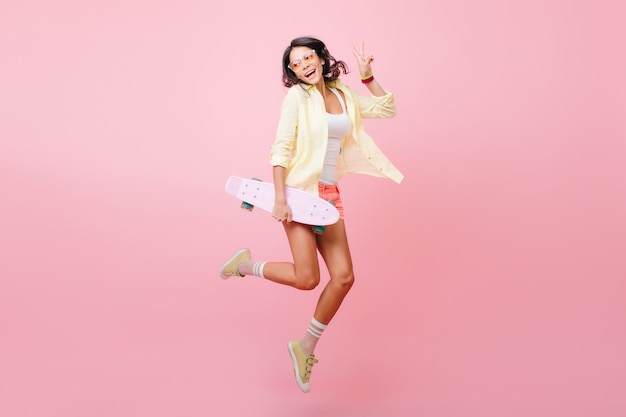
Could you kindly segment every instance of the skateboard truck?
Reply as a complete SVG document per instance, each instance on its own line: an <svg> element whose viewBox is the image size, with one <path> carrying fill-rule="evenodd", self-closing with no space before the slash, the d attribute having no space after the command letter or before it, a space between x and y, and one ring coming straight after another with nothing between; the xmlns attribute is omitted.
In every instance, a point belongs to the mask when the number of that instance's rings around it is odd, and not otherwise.
<svg viewBox="0 0 626 417"><path fill-rule="evenodd" d="M315 225L311 227L313 228L311 229L315 232L313 233L320 235L324 233L326 227L324 226ZM336 206L335 205L334 201L330 200L327 200L328 202L334 206Z"/></svg>
<svg viewBox="0 0 626 417"><path fill-rule="evenodd" d="M324 233L326 227L324 226L311 226L311 227L315 234L320 235Z"/></svg>
<svg viewBox="0 0 626 417"><path fill-rule="evenodd" d="M254 205L249 203L245 201L242 201L241 208L247 211L252 212L254 208ZM262 182L262 180L258 178L255 177L251 180Z"/></svg>

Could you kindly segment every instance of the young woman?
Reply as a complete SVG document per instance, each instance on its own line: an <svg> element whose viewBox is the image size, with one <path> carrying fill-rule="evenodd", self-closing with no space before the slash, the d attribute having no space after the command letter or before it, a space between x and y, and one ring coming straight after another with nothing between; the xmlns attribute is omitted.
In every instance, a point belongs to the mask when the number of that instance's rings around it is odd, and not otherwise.
<svg viewBox="0 0 626 417"><path fill-rule="evenodd" d="M362 45L360 49L353 48L363 83L371 95L362 95L340 82L339 75L348 71L345 63L337 60L331 55L323 42L314 38L302 37L294 39L286 49L283 56L283 83L289 89L283 101L276 137L270 156L275 187L275 204L272 214L275 219L283 224L293 256L293 262L254 262L248 249L238 250L220 269L221 278L252 275L303 290L312 290L320 283L320 267L318 263L317 250L321 255L329 272L330 278L319 298L311 321L302 338L291 340L288 344L297 383L302 391L309 392L312 366L318 362L314 355L316 344L327 326L335 315L354 282L353 266L345 227L343 206L337 184L337 180L348 173L357 172L391 179L399 183L403 176L384 155L364 130L362 118L388 118L397 114L392 93L386 91L373 76L371 66L374 56L365 54ZM311 227L292 221L290 208L285 199L284 186L295 187L325 199L333 201L340 214L340 220L320 234L315 234Z"/></svg>

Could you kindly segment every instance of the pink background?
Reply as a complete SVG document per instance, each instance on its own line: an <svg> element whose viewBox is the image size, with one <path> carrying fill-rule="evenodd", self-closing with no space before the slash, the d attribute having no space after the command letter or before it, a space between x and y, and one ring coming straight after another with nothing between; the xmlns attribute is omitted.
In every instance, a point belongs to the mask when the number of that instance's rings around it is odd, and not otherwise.
<svg viewBox="0 0 626 417"><path fill-rule="evenodd" d="M620 1L498 1L494 0L354 1L323 3L166 1L3 1L0 8L0 415L9 417L196 416L626 416L626 120L626 5ZM285 342L304 333L321 288L303 293L253 278L223 282L216 273L222 261L240 246L250 246L256 259L285 260L290 256L282 229L264 212L244 213L222 187L230 174L271 178L268 156L285 90L280 83L280 56L291 37L310 34L324 39L334 55L356 69L350 46L362 41L375 58L375 75L396 97L399 114L394 120L369 121L366 127L407 178L401 185L360 175L341 181L358 282L319 344L311 394L301 394L294 381ZM354 71L343 79L365 93Z"/></svg>

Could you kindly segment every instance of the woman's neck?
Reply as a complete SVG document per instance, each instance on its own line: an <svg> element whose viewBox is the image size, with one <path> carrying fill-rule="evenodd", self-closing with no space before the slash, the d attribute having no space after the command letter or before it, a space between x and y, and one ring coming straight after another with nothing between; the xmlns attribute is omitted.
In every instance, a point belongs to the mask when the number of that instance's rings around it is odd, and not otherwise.
<svg viewBox="0 0 626 417"><path fill-rule="evenodd" d="M326 99L326 94L328 90L328 88L327 88L324 80L323 80L316 84L316 87L318 90L322 95L324 99L325 101Z"/></svg>

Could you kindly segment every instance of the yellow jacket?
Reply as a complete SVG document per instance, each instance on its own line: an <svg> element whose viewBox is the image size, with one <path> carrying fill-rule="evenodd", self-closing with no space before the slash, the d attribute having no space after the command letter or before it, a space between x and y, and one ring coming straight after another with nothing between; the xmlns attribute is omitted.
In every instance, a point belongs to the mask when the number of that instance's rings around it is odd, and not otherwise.
<svg viewBox="0 0 626 417"><path fill-rule="evenodd" d="M314 85L299 84L290 88L283 100L275 141L271 148L270 159L272 166L281 166L286 168L286 185L318 195L318 180L322 170L328 139L328 127L325 107L322 95ZM391 179L398 183L402 181L403 175L380 150L364 129L362 118L389 118L395 116L396 110L393 95L388 92L383 96L364 96L344 84L339 79L327 85L343 91L346 101L346 108L351 121L351 133L345 137L342 146L342 151L337 163L337 177L340 178L349 173L359 173Z"/></svg>

